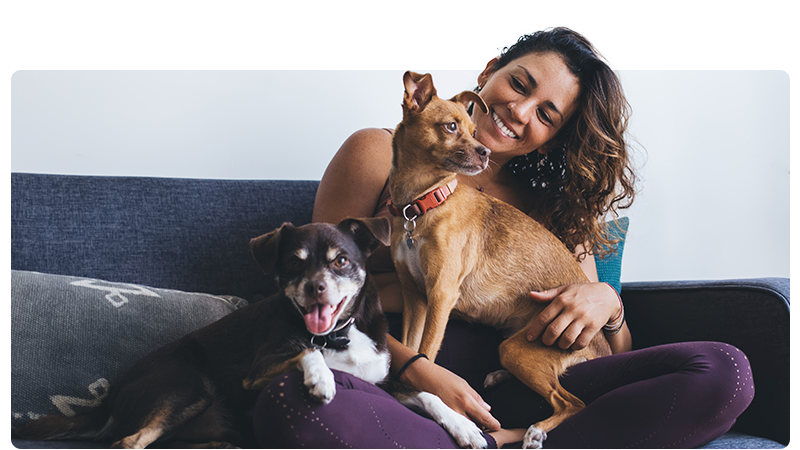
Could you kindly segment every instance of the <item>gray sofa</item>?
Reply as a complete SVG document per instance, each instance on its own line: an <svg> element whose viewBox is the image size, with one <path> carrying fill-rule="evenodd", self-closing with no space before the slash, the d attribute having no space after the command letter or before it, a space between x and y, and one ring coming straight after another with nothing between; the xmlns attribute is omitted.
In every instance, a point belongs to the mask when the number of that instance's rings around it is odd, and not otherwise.
<svg viewBox="0 0 800 450"><path fill-rule="evenodd" d="M44 413L78 414L97 404L117 378L133 361L157 347L250 302L258 301L276 290L273 282L250 258L248 240L273 229L285 221L301 224L309 222L318 181L256 181L47 175L11 173L12 430ZM779 448L789 443L789 279L752 279L698 282L623 283L622 295L636 348L691 339L730 342L749 356L756 385L755 399L730 432L707 446L715 448ZM105 447L108 442L30 442L11 438L17 448Z"/></svg>

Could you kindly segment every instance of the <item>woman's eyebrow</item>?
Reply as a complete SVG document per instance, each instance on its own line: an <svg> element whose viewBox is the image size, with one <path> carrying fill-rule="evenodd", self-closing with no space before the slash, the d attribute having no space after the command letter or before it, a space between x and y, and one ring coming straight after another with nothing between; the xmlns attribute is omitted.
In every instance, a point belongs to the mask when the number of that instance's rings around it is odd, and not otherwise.
<svg viewBox="0 0 800 450"><path fill-rule="evenodd" d="M534 88L537 87L538 83L531 73L522 65L517 66L522 69L525 73L531 86ZM556 106L552 101L548 100L544 102L547 106L560 116L563 122L563 114Z"/></svg>

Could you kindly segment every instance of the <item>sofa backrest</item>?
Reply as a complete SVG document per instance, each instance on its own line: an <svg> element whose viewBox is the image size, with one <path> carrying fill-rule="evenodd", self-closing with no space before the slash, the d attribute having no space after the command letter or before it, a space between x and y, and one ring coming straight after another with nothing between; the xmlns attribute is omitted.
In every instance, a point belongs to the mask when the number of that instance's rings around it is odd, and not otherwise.
<svg viewBox="0 0 800 450"><path fill-rule="evenodd" d="M272 277L262 273L250 254L249 240L274 229L286 221L299 225L310 222L318 181L178 179L165 178L46 175L23 173L11 173L11 269L93 278L185 291L238 296L252 301L276 291Z"/></svg>

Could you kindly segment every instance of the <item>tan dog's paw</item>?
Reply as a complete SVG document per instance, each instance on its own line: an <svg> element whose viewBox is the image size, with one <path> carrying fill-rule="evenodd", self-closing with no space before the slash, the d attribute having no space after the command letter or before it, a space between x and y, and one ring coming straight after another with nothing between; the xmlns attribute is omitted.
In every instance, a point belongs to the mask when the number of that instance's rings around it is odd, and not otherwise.
<svg viewBox="0 0 800 450"><path fill-rule="evenodd" d="M525 435L523 441L522 449L536 449L543 448L543 441L547 438L547 434L543 431L539 429L532 425L530 426Z"/></svg>
<svg viewBox="0 0 800 450"><path fill-rule="evenodd" d="M489 373L486 377L484 381L484 388L490 388L514 377L509 371L502 369Z"/></svg>

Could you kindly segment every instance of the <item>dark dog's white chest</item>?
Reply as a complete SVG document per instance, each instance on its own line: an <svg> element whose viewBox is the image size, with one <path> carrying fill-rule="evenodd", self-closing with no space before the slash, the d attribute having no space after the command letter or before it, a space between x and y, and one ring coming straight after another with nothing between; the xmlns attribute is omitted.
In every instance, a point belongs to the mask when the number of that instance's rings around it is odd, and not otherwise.
<svg viewBox="0 0 800 450"><path fill-rule="evenodd" d="M324 359L329 368L347 372L373 384L384 380L388 375L390 359L388 351L379 352L374 341L365 334L353 326L348 334L350 342L347 348L343 350L321 349Z"/></svg>

